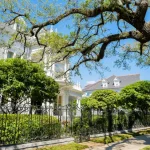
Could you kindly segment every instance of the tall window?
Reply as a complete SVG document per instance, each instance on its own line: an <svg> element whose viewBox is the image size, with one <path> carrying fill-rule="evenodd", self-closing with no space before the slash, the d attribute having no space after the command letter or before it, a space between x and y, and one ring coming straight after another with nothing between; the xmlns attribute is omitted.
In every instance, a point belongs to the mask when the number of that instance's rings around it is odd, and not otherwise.
<svg viewBox="0 0 150 150"><path fill-rule="evenodd" d="M56 63L55 66L55 70L54 74L56 78L62 80L64 78L63 74L65 71L65 64L63 63Z"/></svg>
<svg viewBox="0 0 150 150"><path fill-rule="evenodd" d="M57 106L61 106L62 104L62 96L60 96L58 97Z"/></svg>
<svg viewBox="0 0 150 150"><path fill-rule="evenodd" d="M58 107L63 105L62 104L62 96L59 96L55 103L54 104L54 115L62 115L62 113L61 106L60 108Z"/></svg>
<svg viewBox="0 0 150 150"><path fill-rule="evenodd" d="M65 71L65 64L61 63L56 63L55 66L55 71L56 73L60 73Z"/></svg>
<svg viewBox="0 0 150 150"><path fill-rule="evenodd" d="M13 58L14 53L10 51L8 51L7 56L7 58Z"/></svg>

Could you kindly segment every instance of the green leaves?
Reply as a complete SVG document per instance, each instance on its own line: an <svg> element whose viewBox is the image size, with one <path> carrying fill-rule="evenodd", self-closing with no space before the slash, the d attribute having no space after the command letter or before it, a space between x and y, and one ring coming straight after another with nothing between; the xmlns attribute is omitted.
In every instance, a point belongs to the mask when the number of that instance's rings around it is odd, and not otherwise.
<svg viewBox="0 0 150 150"><path fill-rule="evenodd" d="M57 83L51 78L46 76L45 72L44 71L41 67L40 65L32 63L22 59L17 58L15 59L0 60L0 88L2 92L4 98L3 104L7 103L10 99L16 104L14 105L20 104L28 98L31 98L31 103L35 105L41 105L43 101L49 101L56 98L57 94L59 91L59 87Z"/></svg>
<svg viewBox="0 0 150 150"><path fill-rule="evenodd" d="M142 110L147 110L150 106L150 82L148 81L140 81L135 83L125 87L126 88L123 88L120 94L120 104L124 107L129 109L133 109L132 110L136 108Z"/></svg>
<svg viewBox="0 0 150 150"><path fill-rule="evenodd" d="M120 93L116 93L115 91L111 90L98 90L92 93L92 94L90 97L84 98L81 100L81 104L89 108L108 108L106 107L114 108L119 106L120 107L131 110L138 109L144 111L146 111L150 106L150 81L140 81L125 87L125 88L122 89Z"/></svg>
<svg viewBox="0 0 150 150"><path fill-rule="evenodd" d="M19 143L17 144L25 143L28 141L32 141L32 140L37 138L37 135L41 140L45 135L45 137L52 136L60 135L61 133L61 126L59 122L58 123L58 119L52 116L44 115L33 115L33 113L31 117L31 115L13 114L9 114L5 115L6 114L0 114L0 120L4 120L4 124L1 123L0 125L1 137L1 142L3 142L5 144L12 144ZM53 127L53 130L49 130L52 129ZM51 121L48 120L52 119L51 120Z"/></svg>
<svg viewBox="0 0 150 150"><path fill-rule="evenodd" d="M81 104L84 106L86 106L90 108L102 108L113 107L117 107L118 97L119 99L118 93L114 92L116 91L110 90L98 90L94 92L93 92L91 96L86 98L84 98L81 100Z"/></svg>

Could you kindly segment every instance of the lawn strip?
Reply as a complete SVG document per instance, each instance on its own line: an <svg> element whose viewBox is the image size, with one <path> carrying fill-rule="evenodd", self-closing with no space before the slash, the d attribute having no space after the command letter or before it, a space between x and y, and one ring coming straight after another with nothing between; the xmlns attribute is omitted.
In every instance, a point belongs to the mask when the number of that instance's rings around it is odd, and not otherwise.
<svg viewBox="0 0 150 150"><path fill-rule="evenodd" d="M137 136L143 135L150 134L150 130L143 130L141 131L128 133L122 134L116 134L108 136L96 138L92 138L91 140L92 142L101 143L108 144L109 143L116 142L131 138Z"/></svg>
<svg viewBox="0 0 150 150"><path fill-rule="evenodd" d="M63 144L65 145L61 144L63 145L51 146L47 146L42 148L38 148L38 150L82 150L86 148L88 148L88 146L86 145L81 145L77 143L70 143L68 144Z"/></svg>

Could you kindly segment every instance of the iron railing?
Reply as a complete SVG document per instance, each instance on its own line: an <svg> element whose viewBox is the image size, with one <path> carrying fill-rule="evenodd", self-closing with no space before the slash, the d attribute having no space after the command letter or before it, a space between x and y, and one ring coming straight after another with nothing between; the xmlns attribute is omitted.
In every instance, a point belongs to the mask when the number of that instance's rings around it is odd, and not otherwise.
<svg viewBox="0 0 150 150"><path fill-rule="evenodd" d="M147 110L145 113L137 110L129 111L117 109L95 109L82 107L82 108L67 106L56 108L50 105L46 107L38 106L19 106L15 108L15 109L9 106L0 106L0 146L3 145L18 144L38 141L63 138L72 136L76 137L80 141L84 140L88 140L89 135L103 133L129 129L150 126L150 114Z"/></svg>

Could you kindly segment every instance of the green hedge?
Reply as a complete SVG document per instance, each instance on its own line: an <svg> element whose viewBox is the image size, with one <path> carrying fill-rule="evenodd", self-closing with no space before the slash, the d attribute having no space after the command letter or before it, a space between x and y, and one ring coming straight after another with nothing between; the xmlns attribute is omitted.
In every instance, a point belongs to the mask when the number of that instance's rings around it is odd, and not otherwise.
<svg viewBox="0 0 150 150"><path fill-rule="evenodd" d="M0 144L16 144L23 143L40 140L43 139L57 138L60 137L61 133L61 125L56 118L57 117L54 117L46 115L29 115L23 114L25 115L19 114L0 114Z"/></svg>
<svg viewBox="0 0 150 150"><path fill-rule="evenodd" d="M120 130L124 130L136 127L139 127L148 126L150 122L150 117L147 116L147 119L140 117L142 116L141 114L137 117L136 118L136 114L131 112L132 113L127 114L123 112L123 111L118 114L111 114L111 115L106 112L102 115L92 115L91 112L92 111L86 110L85 109L82 115L82 118L75 118L73 121L73 131L75 135L84 134L91 134L102 133L110 131Z"/></svg>

